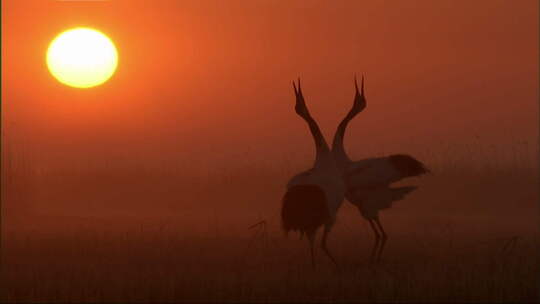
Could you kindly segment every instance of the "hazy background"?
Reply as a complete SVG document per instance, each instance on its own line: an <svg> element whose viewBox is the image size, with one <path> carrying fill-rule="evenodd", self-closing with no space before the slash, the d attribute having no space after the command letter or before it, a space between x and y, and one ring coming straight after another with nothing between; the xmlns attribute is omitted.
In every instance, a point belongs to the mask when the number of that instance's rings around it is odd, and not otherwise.
<svg viewBox="0 0 540 304"><path fill-rule="evenodd" d="M328 140L352 103L354 74L366 76L367 109L351 123L345 143L353 158L396 153L410 153L425 162L436 174L422 180L423 188L389 213L412 217L421 212L444 217L453 212L465 217L473 213L505 216L509 212L519 212L514 218L499 222L534 223L523 218L537 216L538 60L538 2L534 0L438 1L127 1L80 2L11 0L2 2L2 59L3 213L8 218L34 216L118 217L139 219L153 214L161 221L167 216L184 216L194 223L215 226L216 221L243 215L246 222L273 217L275 224L285 183L292 174L310 166L313 159L312 139L304 122L293 111L294 97L290 81L301 76L307 102ZM60 32L74 26L90 26L105 32L117 45L120 63L116 74L104 85L83 91L59 84L46 69L45 54L48 44ZM492 198L500 200L496 208Z"/></svg>
<svg viewBox="0 0 540 304"><path fill-rule="evenodd" d="M0 301L11 303L150 302L430 302L537 302L540 264L538 145L539 6L537 0L408 0L392 1L264 0L100 1L6 0L2 2L2 198L1 246ZM329 141L353 101L353 74L366 76L367 109L350 124L345 142L352 159L406 152L425 162L434 174L399 182L405 185L419 185L419 189L380 215L389 239L380 265L368 263L374 234L352 205L344 203L328 241L343 270L340 274L318 249L316 272L310 267L307 243L294 237L285 238L280 230L280 201L289 177L311 166L315 153L307 125L294 112L293 78L301 77L307 104ZM115 42L119 52L118 72L104 85L83 91L60 84L48 73L44 57L49 43L58 33L75 26L91 26L104 32ZM246 229L262 219L267 221L267 229Z"/></svg>

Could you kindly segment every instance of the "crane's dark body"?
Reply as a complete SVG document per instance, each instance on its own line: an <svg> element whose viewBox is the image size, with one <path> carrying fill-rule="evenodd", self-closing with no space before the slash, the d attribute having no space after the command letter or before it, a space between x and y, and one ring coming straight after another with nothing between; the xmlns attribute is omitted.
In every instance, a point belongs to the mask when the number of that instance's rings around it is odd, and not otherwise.
<svg viewBox="0 0 540 304"><path fill-rule="evenodd" d="M328 211L326 198L322 189L315 185L297 185L288 189L283 198L281 215L282 219L282 227L287 234L290 231L297 231L303 234L311 235L315 233L317 229L329 221L330 216Z"/></svg>

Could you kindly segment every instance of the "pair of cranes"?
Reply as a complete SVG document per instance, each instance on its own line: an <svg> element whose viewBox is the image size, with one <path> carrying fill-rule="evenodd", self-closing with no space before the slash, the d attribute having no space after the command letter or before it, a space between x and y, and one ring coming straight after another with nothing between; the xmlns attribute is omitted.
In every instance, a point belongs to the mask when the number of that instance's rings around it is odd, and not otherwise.
<svg viewBox="0 0 540 304"><path fill-rule="evenodd" d="M333 138L332 149L328 145L321 132L318 125L309 112L306 106L299 78L297 86L293 80L293 86L296 98L295 112L308 123L316 148L316 155L313 167L292 177L288 183L286 192L283 197L281 214L282 226L285 232L294 231L300 232L301 236L306 235L310 246L312 264L315 268L314 249L314 243L317 230L323 225L323 234L320 247L337 267L336 261L327 246L327 237L335 222L337 213L345 198L351 203L357 207L362 217L368 221L375 235L375 242L371 254L371 261L379 261L387 238L386 234L379 219L379 210L390 208L393 202L402 199L417 188L413 186L405 187L390 187L391 184L407 177L418 176L429 172L422 163L409 155L397 154L384 157L377 157L354 161L350 159L345 151L343 142L347 126L352 119L366 108L366 99L364 93L364 78L362 78L360 91L355 77L355 95L352 108L340 123Z"/></svg>

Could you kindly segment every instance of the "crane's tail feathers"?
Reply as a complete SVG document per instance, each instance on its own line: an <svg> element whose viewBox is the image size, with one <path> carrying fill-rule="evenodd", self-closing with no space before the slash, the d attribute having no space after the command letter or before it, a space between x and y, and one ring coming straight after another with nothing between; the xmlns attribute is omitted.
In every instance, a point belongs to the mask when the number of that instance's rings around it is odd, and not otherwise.
<svg viewBox="0 0 540 304"><path fill-rule="evenodd" d="M282 228L286 234L290 231L298 231L302 233L308 233L313 232L319 227L328 221L330 218L325 194L321 188L315 185L297 185L288 189L283 198L282 203L281 217L282 221Z"/></svg>
<svg viewBox="0 0 540 304"><path fill-rule="evenodd" d="M422 175L431 172L423 163L416 159L408 155L402 154L396 154L388 157L389 160L396 169L405 177L409 177Z"/></svg>

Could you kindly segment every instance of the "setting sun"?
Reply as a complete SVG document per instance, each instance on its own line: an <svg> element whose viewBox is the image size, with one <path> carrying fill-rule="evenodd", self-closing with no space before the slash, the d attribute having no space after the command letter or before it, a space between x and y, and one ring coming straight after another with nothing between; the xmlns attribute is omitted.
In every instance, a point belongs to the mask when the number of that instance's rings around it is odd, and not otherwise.
<svg viewBox="0 0 540 304"><path fill-rule="evenodd" d="M90 88L101 84L108 80L114 73L116 69L118 60L117 51L112 41L104 34L94 29L81 27L68 30L61 33L51 42L47 51L47 65L50 72L57 80L66 85L78 88Z"/></svg>

